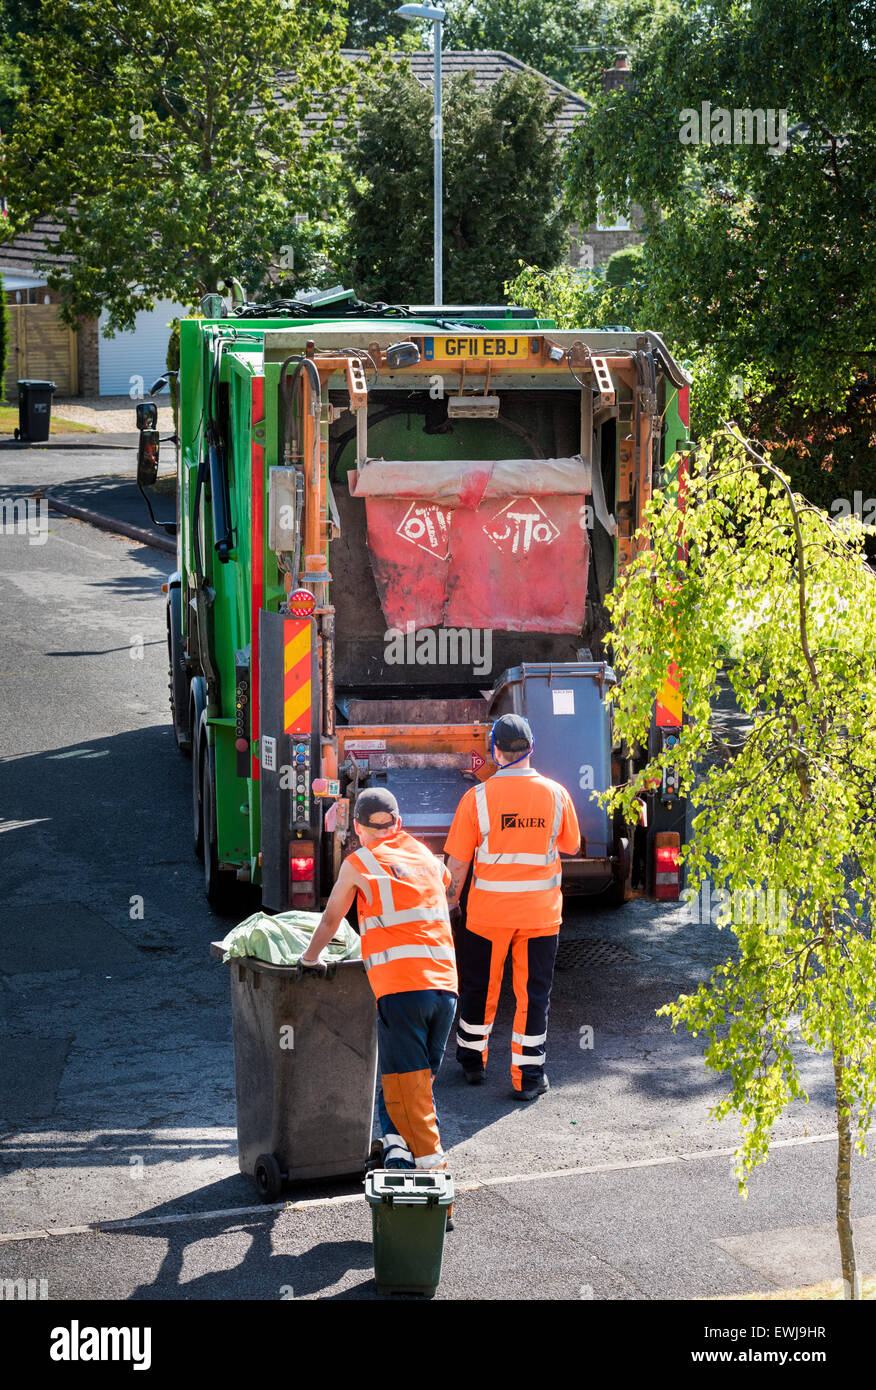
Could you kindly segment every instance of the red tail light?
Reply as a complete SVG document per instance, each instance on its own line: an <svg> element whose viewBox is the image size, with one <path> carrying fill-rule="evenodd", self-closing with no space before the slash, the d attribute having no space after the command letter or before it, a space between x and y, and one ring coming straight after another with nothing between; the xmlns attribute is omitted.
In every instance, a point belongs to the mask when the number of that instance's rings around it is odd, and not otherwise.
<svg viewBox="0 0 876 1390"><path fill-rule="evenodd" d="M680 834L672 832L660 832L655 837L655 854L654 871L655 897L659 900L677 900L680 892L679 856L680 852Z"/></svg>
<svg viewBox="0 0 876 1390"><path fill-rule="evenodd" d="M289 884L291 905L296 908L311 909L316 906L316 880L315 847L312 842L296 841L289 846Z"/></svg>

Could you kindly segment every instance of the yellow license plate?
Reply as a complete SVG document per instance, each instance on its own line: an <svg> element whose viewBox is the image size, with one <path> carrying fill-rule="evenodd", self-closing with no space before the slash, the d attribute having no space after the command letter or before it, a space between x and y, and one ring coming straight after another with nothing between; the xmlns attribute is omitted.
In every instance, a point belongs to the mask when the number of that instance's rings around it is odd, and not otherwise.
<svg viewBox="0 0 876 1390"><path fill-rule="evenodd" d="M468 359L489 358L513 361L527 358L530 354L530 338L526 336L517 337L501 336L450 336L424 339L424 360L447 358Z"/></svg>

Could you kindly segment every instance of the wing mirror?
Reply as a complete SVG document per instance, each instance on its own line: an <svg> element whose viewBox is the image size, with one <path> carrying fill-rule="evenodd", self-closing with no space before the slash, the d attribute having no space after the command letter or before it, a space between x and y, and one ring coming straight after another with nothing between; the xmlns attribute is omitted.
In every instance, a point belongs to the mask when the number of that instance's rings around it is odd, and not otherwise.
<svg viewBox="0 0 876 1390"><path fill-rule="evenodd" d="M157 479L159 460L159 431L154 428L141 428L138 441L137 456L137 487L154 486Z"/></svg>

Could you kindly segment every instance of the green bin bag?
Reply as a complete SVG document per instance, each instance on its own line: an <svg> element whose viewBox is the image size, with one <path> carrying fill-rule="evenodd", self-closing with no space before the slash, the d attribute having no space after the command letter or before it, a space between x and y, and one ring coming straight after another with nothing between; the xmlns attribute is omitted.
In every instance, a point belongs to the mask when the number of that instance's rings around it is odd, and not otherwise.
<svg viewBox="0 0 876 1390"><path fill-rule="evenodd" d="M227 935L221 944L224 949L223 962L227 962L231 957L251 957L277 965L295 965L308 947L313 933L321 918L321 913L296 910L276 915L271 915L260 911L247 918ZM328 962L348 961L361 959L360 938L347 921L343 918L337 931L322 954L322 959Z"/></svg>

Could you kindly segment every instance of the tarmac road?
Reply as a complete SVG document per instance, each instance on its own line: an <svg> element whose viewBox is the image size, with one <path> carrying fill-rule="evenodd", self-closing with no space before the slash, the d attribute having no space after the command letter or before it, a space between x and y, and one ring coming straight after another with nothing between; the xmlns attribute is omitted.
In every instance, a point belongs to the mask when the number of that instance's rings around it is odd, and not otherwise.
<svg viewBox="0 0 876 1390"><path fill-rule="evenodd" d="M168 719L163 583L173 558L62 516L31 532L13 525L0 533L0 709L0 904L3 1070L0 1079L0 1278L46 1278L51 1299L374 1298L368 1210L355 1184L314 1185L290 1195L291 1209L260 1207L250 1180L238 1172L228 981L208 945L232 926L208 910L190 836L190 765L176 752ZM713 926L690 923L679 906L636 901L609 915L570 905L564 931L571 948L555 983L548 1049L551 1091L530 1107L508 1097L509 985L495 1031L487 1085L465 1088L449 1055L437 1087L442 1134L459 1191L457 1230L448 1238L439 1299L685 1299L794 1285L840 1274L833 1236L833 1125L828 1068L818 1057L802 1055L811 1103L796 1106L777 1128L781 1145L752 1180L749 1202L739 1201L732 1176L733 1122L709 1123L708 1112L723 1093L722 1081L703 1069L699 1040L674 1034L654 1010L705 978L730 945ZM35 486L90 478L130 466L130 458L32 450L2 456L0 498L25 497ZM856 1157L853 1207L862 1262L876 1273L876 1168Z"/></svg>

